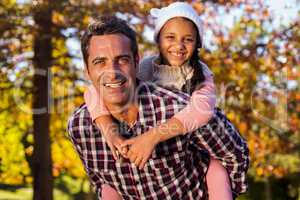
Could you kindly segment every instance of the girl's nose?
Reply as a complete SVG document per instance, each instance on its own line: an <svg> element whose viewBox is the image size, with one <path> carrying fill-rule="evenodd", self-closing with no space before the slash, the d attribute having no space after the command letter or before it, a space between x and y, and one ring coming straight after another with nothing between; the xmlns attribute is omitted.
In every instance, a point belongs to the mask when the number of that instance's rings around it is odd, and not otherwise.
<svg viewBox="0 0 300 200"><path fill-rule="evenodd" d="M176 47L180 50L181 50L185 49L185 45L183 41L178 41L176 45Z"/></svg>

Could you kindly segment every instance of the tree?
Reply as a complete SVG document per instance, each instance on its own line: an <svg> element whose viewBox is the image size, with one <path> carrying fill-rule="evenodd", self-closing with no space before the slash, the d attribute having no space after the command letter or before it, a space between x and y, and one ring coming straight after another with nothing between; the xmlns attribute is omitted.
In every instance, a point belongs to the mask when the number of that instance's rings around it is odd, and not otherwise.
<svg viewBox="0 0 300 200"><path fill-rule="evenodd" d="M221 28L222 24L208 18L209 16L218 17L215 10L208 12L206 19L208 19L207 25L215 37L211 44L211 51L202 51L201 56L206 63L214 70L215 80L219 86L220 99L219 104L226 112L228 117L237 125L243 135L247 140L250 148L251 162L250 176L257 182L263 181L265 185L264 195L257 196L253 199L276 199L296 198L299 185L292 177L299 176L299 166L300 162L299 155L300 138L299 127L295 122L299 120L299 110L295 103L299 101L296 94L299 93L299 41L299 18L276 28L274 15L263 2L238 5L244 11L240 19L235 21L235 25L231 29ZM281 194L275 183L279 180L290 182ZM234 6L229 9L227 5L215 8L221 11L229 12ZM201 7L211 7L207 5Z"/></svg>
<svg viewBox="0 0 300 200"><path fill-rule="evenodd" d="M33 186L34 190L33 200L38 200L42 199L47 200L52 200L53 198L52 162L51 156L50 139L49 128L50 116L48 108L49 108L50 91L49 84L49 70L52 64L52 29L52 8L49 1L45 0L38 3L33 9L33 17L35 24L35 31L33 35L33 49L34 53L33 62L34 67L33 86L33 104L32 102L33 120L34 148L33 155L33 176L34 182Z"/></svg>
<svg viewBox="0 0 300 200"><path fill-rule="evenodd" d="M0 110L0 182L10 186L17 185L21 187L32 184L33 178L36 184L42 176L46 177L42 183L46 185L42 191L51 190L50 151L53 160L52 171L54 178L53 185L70 194L83 193L83 185L77 192L71 191L74 187L70 182L76 179L85 184L86 178L81 164L66 136L66 125L68 117L74 108L83 102L82 95L85 82L80 64L80 51L72 49L78 44L81 32L91 20L91 16L101 13L115 14L125 19L134 26L139 34L138 39L141 54L155 51L155 44L145 37L145 31L153 28L152 18L147 17L150 8L164 6L174 1L121 1L117 0L107 1L36 1L22 3L10 0L0 1L0 47L0 95L1 99ZM299 18L275 28L274 23L275 16L263 1L207 1L190 1L199 12L204 20L205 33L210 32L213 37L206 42L207 48L200 53L201 57L214 72L216 84L219 89L219 105L238 128L249 144L251 157L251 167L249 174L252 186L247 199L294 198L299 194L299 180L295 178L300 173L299 148L299 121L300 117L299 76L299 51L300 47ZM242 15L236 17L231 26L226 26L226 13L234 13L241 10ZM46 114L38 114L34 112L41 108L46 108ZM285 185L286 191L282 192L274 183ZM39 171L39 163L43 165L46 170ZM43 171L48 174L36 175ZM260 187L261 182L265 187Z"/></svg>

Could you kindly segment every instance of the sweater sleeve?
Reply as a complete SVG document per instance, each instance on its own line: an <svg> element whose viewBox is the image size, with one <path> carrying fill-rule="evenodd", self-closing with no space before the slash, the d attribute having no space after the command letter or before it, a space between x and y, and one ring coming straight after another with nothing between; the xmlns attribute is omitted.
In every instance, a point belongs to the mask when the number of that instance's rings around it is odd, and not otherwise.
<svg viewBox="0 0 300 200"><path fill-rule="evenodd" d="M103 101L99 93L93 85L91 84L92 85L88 86L84 93L84 99L87 106L87 108L93 121L99 117L105 115L110 115L110 114L103 102Z"/></svg>
<svg viewBox="0 0 300 200"><path fill-rule="evenodd" d="M213 75L212 73L204 63L203 72L204 70L205 80L202 84L201 88L194 91L192 94L190 101L186 107L175 115L174 117L178 119L182 123L184 127L186 132L190 132L195 130L206 124L210 120L213 115L216 102L215 85L214 86Z"/></svg>

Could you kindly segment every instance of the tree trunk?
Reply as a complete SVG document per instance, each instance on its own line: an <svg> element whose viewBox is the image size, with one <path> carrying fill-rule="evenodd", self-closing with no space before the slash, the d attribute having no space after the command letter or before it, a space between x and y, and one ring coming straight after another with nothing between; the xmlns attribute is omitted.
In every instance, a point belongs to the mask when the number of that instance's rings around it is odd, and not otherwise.
<svg viewBox="0 0 300 200"><path fill-rule="evenodd" d="M266 178L265 185L265 196L266 200L272 200L271 184L270 181L271 181L270 178Z"/></svg>
<svg viewBox="0 0 300 200"><path fill-rule="evenodd" d="M33 62L34 66L33 89L33 103L32 107L33 115L34 148L33 157L33 176L34 180L33 187L34 188L33 195L33 200L52 200L53 198L52 162L51 155L49 128L50 112L49 114L50 85L51 85L49 73L52 61L51 29L52 25L52 12L49 1L43 0L45 1L36 1L36 4L33 9L33 15L35 23L34 42L34 55Z"/></svg>

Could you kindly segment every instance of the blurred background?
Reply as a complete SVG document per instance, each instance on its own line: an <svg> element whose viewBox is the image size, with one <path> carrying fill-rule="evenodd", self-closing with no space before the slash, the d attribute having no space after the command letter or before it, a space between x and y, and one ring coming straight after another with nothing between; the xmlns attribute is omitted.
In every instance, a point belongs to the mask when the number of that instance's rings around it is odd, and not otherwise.
<svg viewBox="0 0 300 200"><path fill-rule="evenodd" d="M83 29L87 27L92 15L107 14L116 15L128 21L139 34L138 38L141 56L156 52L153 36L153 20L147 16L151 8L165 6L174 1L135 0L84 0L1 0L0 5L0 160L0 199L27 200L31 199L56 200L93 200L95 196L83 169L82 165L67 136L66 126L68 118L73 110L83 102L82 96L86 83L83 73L83 64L81 56L79 39ZM236 126L247 141L250 149L251 163L248 176L250 186L248 193L239 197L238 200L300 200L300 42L300 0L294 0L204 0L202 1L189 1L199 13L204 23L205 48L201 50L201 58L215 74L215 80L218 91L218 105Z"/></svg>

